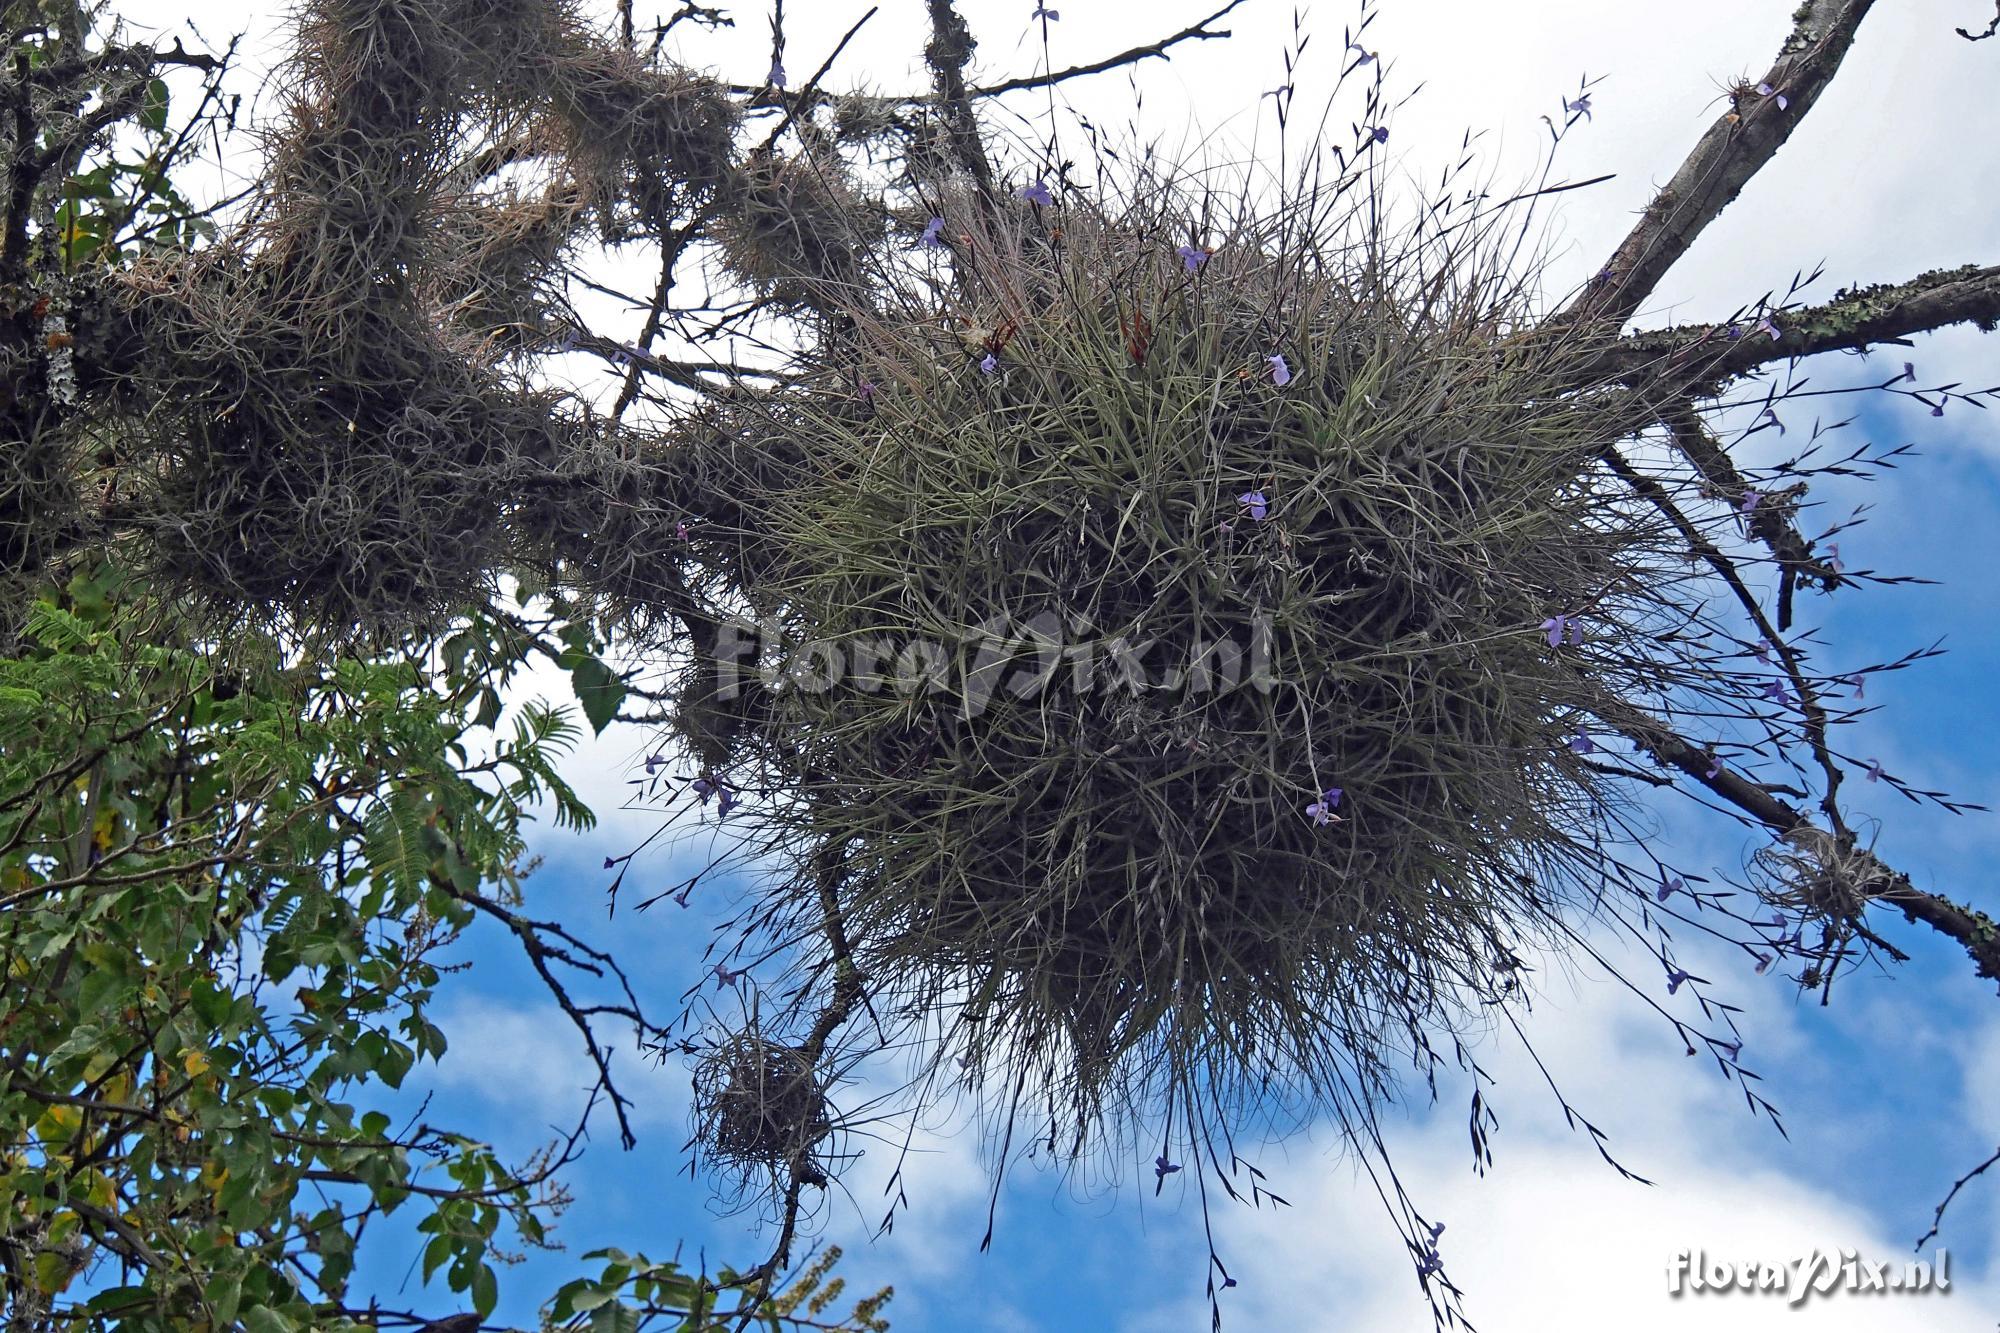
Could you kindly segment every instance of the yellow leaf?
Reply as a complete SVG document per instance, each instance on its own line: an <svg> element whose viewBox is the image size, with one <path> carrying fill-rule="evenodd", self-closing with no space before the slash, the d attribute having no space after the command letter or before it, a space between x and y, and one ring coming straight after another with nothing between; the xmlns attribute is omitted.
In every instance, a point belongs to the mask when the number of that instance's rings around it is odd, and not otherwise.
<svg viewBox="0 0 2000 1333"><path fill-rule="evenodd" d="M191 1049L184 1052L182 1056L182 1064L189 1077L199 1077L209 1071L211 1064L204 1052Z"/></svg>

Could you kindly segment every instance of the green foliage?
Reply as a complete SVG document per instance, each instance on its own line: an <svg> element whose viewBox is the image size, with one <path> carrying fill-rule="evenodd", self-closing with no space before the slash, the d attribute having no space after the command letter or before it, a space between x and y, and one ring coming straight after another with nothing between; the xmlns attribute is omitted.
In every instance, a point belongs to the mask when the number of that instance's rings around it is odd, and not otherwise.
<svg viewBox="0 0 2000 1333"><path fill-rule="evenodd" d="M477 894L516 895L526 804L548 793L578 822L589 818L549 767L572 731L558 713L531 713L489 759L474 760L451 696L406 658L287 661L271 641L201 644L185 637L168 608L100 573L34 605L21 654L0 665L0 965L9 979L0 1013L0 1261L13 1306L55 1328L86 1315L122 1328L323 1327L343 1303L357 1232L366 1219L420 1201L427 1262L485 1313L498 1299L489 1250L506 1225L533 1243L561 1196L472 1140L429 1128L399 1133L366 1103L446 1046L428 1011L441 974L431 958L469 922ZM123 1260L124 1284L76 1283L100 1254Z"/></svg>
<svg viewBox="0 0 2000 1333"><path fill-rule="evenodd" d="M438 1281L484 1318L499 1305L501 1242L540 1245L567 1197L555 1178L564 1147L509 1165L482 1142L437 1127L397 1128L379 1105L448 1040L429 1015L443 972L433 959L480 913L506 914L519 897L528 807L544 802L561 822L587 828L593 817L553 768L578 732L563 710L531 703L480 749L468 714L533 653L589 652L594 640L572 627L560 649L516 620L482 610L435 650L302 659L262 636L205 643L146 589L101 570L35 602L18 653L0 666L0 1112L0 1286L19 1329L288 1330L357 1328L350 1282L362 1229L380 1215L414 1210L424 1282ZM590 1317L578 1328L639 1328L668 1313L695 1329L764 1304L765 1288L728 1270L712 1280L617 1256L599 1279L565 1287L550 1318ZM882 1295L851 1326L872 1331Z"/></svg>

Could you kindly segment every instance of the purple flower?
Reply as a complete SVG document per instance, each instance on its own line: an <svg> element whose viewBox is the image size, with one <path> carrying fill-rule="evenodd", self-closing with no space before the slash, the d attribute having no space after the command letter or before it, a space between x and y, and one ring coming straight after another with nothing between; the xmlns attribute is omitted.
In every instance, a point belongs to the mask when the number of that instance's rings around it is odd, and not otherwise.
<svg viewBox="0 0 2000 1333"><path fill-rule="evenodd" d="M1716 1041L1712 1042L1713 1047L1718 1050L1727 1051L1731 1062L1736 1061L1740 1056L1742 1043L1740 1039L1731 1041Z"/></svg>
<svg viewBox="0 0 2000 1333"><path fill-rule="evenodd" d="M1761 952L1757 952L1752 955L1756 959L1755 972L1758 976L1766 973L1775 961L1775 955Z"/></svg>
<svg viewBox="0 0 2000 1333"><path fill-rule="evenodd" d="M771 86L779 90L784 90L787 86L787 73L781 59L774 59L769 72L768 80Z"/></svg>
<svg viewBox="0 0 2000 1333"><path fill-rule="evenodd" d="M1932 406L1931 416L1941 418L1944 414L1945 403L1949 398L1941 398L1939 402Z"/></svg>
<svg viewBox="0 0 2000 1333"><path fill-rule="evenodd" d="M1583 630L1581 625L1564 613L1559 613L1541 623L1539 627L1547 632L1547 643L1551 648L1560 647L1566 636L1574 646L1581 646L1583 642Z"/></svg>
<svg viewBox="0 0 2000 1333"><path fill-rule="evenodd" d="M1183 261L1185 269L1188 273L1196 273L1202 268L1211 256L1211 252L1205 248L1185 244L1178 247L1176 252Z"/></svg>
<svg viewBox="0 0 2000 1333"><path fill-rule="evenodd" d="M1854 691L1854 698L1861 699L1865 697L1865 676L1861 673L1855 673L1844 677L1842 683L1851 685Z"/></svg>
<svg viewBox="0 0 2000 1333"><path fill-rule="evenodd" d="M1772 665L1770 654L1773 646L1769 639L1760 639L1752 648L1753 655L1762 663L1767 666Z"/></svg>
<svg viewBox="0 0 2000 1333"><path fill-rule="evenodd" d="M1389 130L1381 125L1370 129L1368 137L1373 143L1380 144L1386 143L1389 138Z"/></svg>
<svg viewBox="0 0 2000 1333"><path fill-rule="evenodd" d="M691 879L673 898L678 906L684 909L690 905L689 900L695 884Z"/></svg>
<svg viewBox="0 0 2000 1333"><path fill-rule="evenodd" d="M1656 892L1656 901L1665 902L1676 892L1686 891L1685 881L1678 877L1662 882L1661 886Z"/></svg>
<svg viewBox="0 0 2000 1333"><path fill-rule="evenodd" d="M1052 206L1054 201L1052 192L1043 180L1039 179L1032 185L1024 188L1019 192L1020 197L1034 205L1044 208Z"/></svg>
<svg viewBox="0 0 2000 1333"><path fill-rule="evenodd" d="M1778 340L1782 338L1782 330L1770 316L1764 316L1759 319L1754 327L1756 331L1764 333L1773 340Z"/></svg>
<svg viewBox="0 0 2000 1333"><path fill-rule="evenodd" d="M1283 388L1292 381L1292 372L1283 354L1274 354L1265 358L1271 369L1271 377L1275 386Z"/></svg>
<svg viewBox="0 0 2000 1333"><path fill-rule="evenodd" d="M718 962L712 971L720 988L732 985L743 973L731 969L724 963Z"/></svg>
<svg viewBox="0 0 2000 1333"><path fill-rule="evenodd" d="M608 856L604 859L603 868L606 870L614 869L617 864L617 859Z"/></svg>
<svg viewBox="0 0 2000 1333"><path fill-rule="evenodd" d="M998 363L996 354L990 351L978 363L980 371L989 376L994 375L997 370Z"/></svg>
<svg viewBox="0 0 2000 1333"><path fill-rule="evenodd" d="M1792 701L1789 692L1781 681L1774 680L1765 684L1761 689L1761 694L1767 701L1780 706L1789 705Z"/></svg>
<svg viewBox="0 0 2000 1333"><path fill-rule="evenodd" d="M1746 490L1738 506L1738 512L1747 515L1755 511L1763 499L1763 494L1754 487Z"/></svg>
<svg viewBox="0 0 2000 1333"><path fill-rule="evenodd" d="M945 244L942 239L941 234L945 226L945 220L941 217L933 217L927 223L920 241L921 245L930 248L943 248Z"/></svg>
<svg viewBox="0 0 2000 1333"><path fill-rule="evenodd" d="M1777 105L1781 111L1788 109L1789 103L1788 95L1774 88L1767 82L1760 82L1757 86L1756 90L1758 94L1767 98L1775 99Z"/></svg>
<svg viewBox="0 0 2000 1333"><path fill-rule="evenodd" d="M879 386L871 380L862 380L857 388L858 396L865 402L872 402L879 392Z"/></svg>
<svg viewBox="0 0 2000 1333"><path fill-rule="evenodd" d="M1305 812L1317 826L1324 826L1331 822L1338 822L1340 817L1334 813L1342 800L1343 790L1336 787L1326 789L1320 800L1306 806Z"/></svg>
<svg viewBox="0 0 2000 1333"><path fill-rule="evenodd" d="M1906 361L1904 365L1904 378L1908 379L1914 382L1916 378L1916 374L1913 362Z"/></svg>
<svg viewBox="0 0 2000 1333"><path fill-rule="evenodd" d="M1253 490L1237 496L1239 503L1244 506L1250 518L1255 522L1263 522L1268 518L1269 506L1267 498L1261 490Z"/></svg>
<svg viewBox="0 0 2000 1333"><path fill-rule="evenodd" d="M689 524L685 521L679 521L676 525L676 538L683 543L688 543L691 539Z"/></svg>
<svg viewBox="0 0 2000 1333"><path fill-rule="evenodd" d="M1865 779L1871 782L1878 782L1884 773L1880 760L1870 759Z"/></svg>
<svg viewBox="0 0 2000 1333"><path fill-rule="evenodd" d="M1597 747L1588 735L1582 733L1578 733L1568 738L1566 743L1569 749L1578 754L1589 754L1595 752Z"/></svg>
<svg viewBox="0 0 2000 1333"><path fill-rule="evenodd" d="M1733 323L1727 327L1726 336L1731 341L1739 340L1743 335L1743 331L1739 324Z"/></svg>
<svg viewBox="0 0 2000 1333"><path fill-rule="evenodd" d="M1360 52L1352 68L1362 68L1374 63L1377 59L1377 55L1364 49L1359 43L1349 42L1347 50Z"/></svg>
<svg viewBox="0 0 2000 1333"><path fill-rule="evenodd" d="M691 789L697 796L702 805L706 806L711 796L716 796L718 817L725 817L737 802L737 797L730 787L719 779L704 777L695 780L691 785Z"/></svg>
<svg viewBox="0 0 2000 1333"><path fill-rule="evenodd" d="M658 767L665 763L664 757L657 755L647 756L644 764L646 773L649 777L653 775Z"/></svg>
<svg viewBox="0 0 2000 1333"><path fill-rule="evenodd" d="M1587 119L1592 117L1591 94L1585 93L1572 100L1565 100L1565 111L1573 117L1579 115Z"/></svg>
<svg viewBox="0 0 2000 1333"><path fill-rule="evenodd" d="M1723 770L1723 761L1718 757L1710 755L1710 766L1704 774L1704 778L1711 781L1717 778Z"/></svg>
<svg viewBox="0 0 2000 1333"><path fill-rule="evenodd" d="M1675 995L1683 984L1694 979L1692 974L1677 968L1673 968L1668 971L1667 984L1668 995Z"/></svg>
<svg viewBox="0 0 2000 1333"><path fill-rule="evenodd" d="M1059 21L1061 16L1059 11L1050 9L1044 4L1038 4L1031 18L1047 21Z"/></svg>
<svg viewBox="0 0 2000 1333"><path fill-rule="evenodd" d="M1779 430L1781 435L1786 434L1786 427L1774 409L1768 409L1764 415Z"/></svg>
<svg viewBox="0 0 2000 1333"><path fill-rule="evenodd" d="M1163 1187L1165 1178L1169 1175L1183 1170L1182 1165L1170 1161L1164 1153L1157 1157L1154 1166L1156 1177L1156 1195Z"/></svg>
<svg viewBox="0 0 2000 1333"><path fill-rule="evenodd" d="M1840 554L1840 548L1838 543L1829 543L1827 547L1828 554L1826 562L1828 567L1835 573L1840 573L1844 571L1845 566Z"/></svg>

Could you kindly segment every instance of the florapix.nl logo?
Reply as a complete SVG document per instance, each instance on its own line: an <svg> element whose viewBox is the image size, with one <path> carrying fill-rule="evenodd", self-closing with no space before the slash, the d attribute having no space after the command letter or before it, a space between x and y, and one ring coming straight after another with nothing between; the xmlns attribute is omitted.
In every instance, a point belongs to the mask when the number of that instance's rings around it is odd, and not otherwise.
<svg viewBox="0 0 2000 1333"><path fill-rule="evenodd" d="M779 622L734 617L720 624L713 638L714 698L730 701L750 689L823 693L845 688L869 694L889 690L906 697L919 693L947 693L955 697L964 716L976 718L1002 699L1025 700L1058 690L1075 694L1167 692L1188 698L1211 697L1247 688L1266 694L1277 685L1273 626L1268 615L1247 616L1241 625L1175 641L1123 631L1102 632L1079 617L1044 612L1022 619L996 617L951 638L886 633L815 639L788 634Z"/></svg>
<svg viewBox="0 0 2000 1333"><path fill-rule="evenodd" d="M1814 1249L1808 1254L1787 1259L1746 1259L1715 1255L1699 1249L1678 1251L1667 1268L1668 1290L1673 1297L1742 1293L1780 1297L1795 1308L1812 1299L1842 1294L1871 1295L1948 1294L1951 1285L1949 1252L1938 1248L1931 1258L1890 1261L1869 1261L1852 1248Z"/></svg>

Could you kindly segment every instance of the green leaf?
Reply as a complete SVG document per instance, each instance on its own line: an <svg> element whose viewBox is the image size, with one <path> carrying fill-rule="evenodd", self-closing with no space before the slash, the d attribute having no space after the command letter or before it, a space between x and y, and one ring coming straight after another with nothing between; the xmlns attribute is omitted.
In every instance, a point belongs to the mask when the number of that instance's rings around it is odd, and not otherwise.
<svg viewBox="0 0 2000 1333"><path fill-rule="evenodd" d="M154 133L162 133L166 130L169 108L169 88L163 79L155 78L148 83L138 119L142 127Z"/></svg>
<svg viewBox="0 0 2000 1333"><path fill-rule="evenodd" d="M625 681L597 657L585 656L571 668L572 685L576 696L594 730L600 735L615 717L628 692Z"/></svg>

